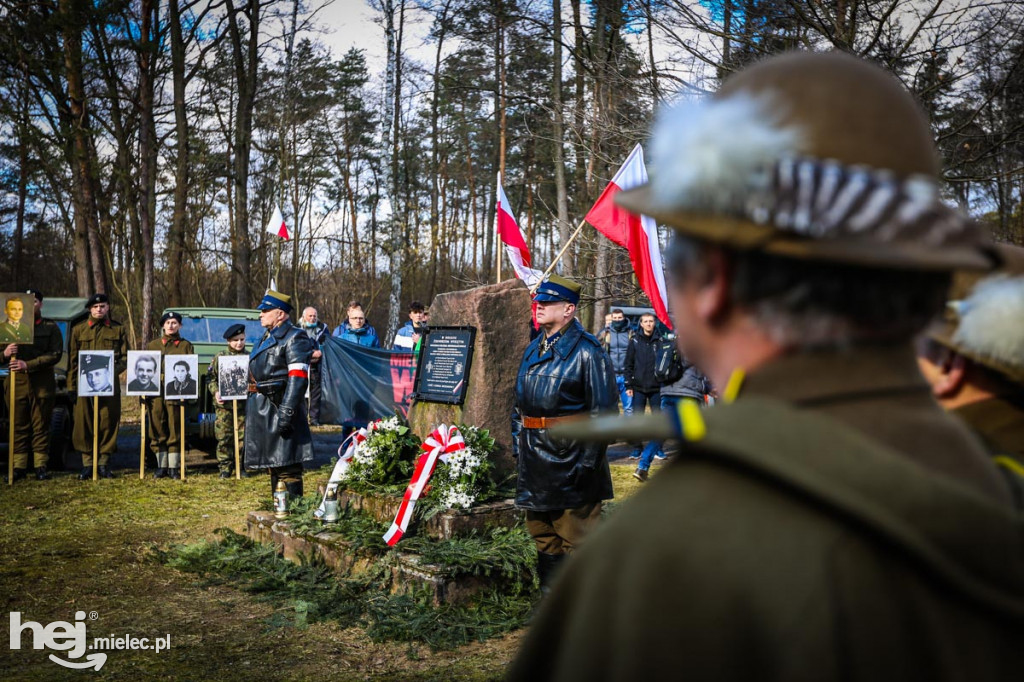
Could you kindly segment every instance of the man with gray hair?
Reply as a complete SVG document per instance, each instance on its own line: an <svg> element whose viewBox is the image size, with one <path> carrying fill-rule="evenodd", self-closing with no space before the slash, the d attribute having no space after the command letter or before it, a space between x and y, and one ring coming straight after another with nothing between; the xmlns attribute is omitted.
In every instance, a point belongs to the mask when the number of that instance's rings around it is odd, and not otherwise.
<svg viewBox="0 0 1024 682"><path fill-rule="evenodd" d="M721 388L721 403L707 410L683 400L675 413L555 426L551 438L679 438L683 451L617 512L566 565L536 617L508 677L514 680L891 680L1016 680L1024 668L1024 548L1009 486L971 433L936 404L915 362L911 339L942 309L953 269L992 269L998 262L976 224L940 202L938 157L927 120L899 81L876 66L841 53L795 53L767 59L730 77L712 99L663 114L652 139L652 183L616 195L625 210L650 216L677 232L666 256L679 348Z"/></svg>
<svg viewBox="0 0 1024 682"><path fill-rule="evenodd" d="M299 323L310 339L314 349L310 360L308 402L308 420L311 425L320 425L319 419L321 396L321 370L322 352L321 347L329 333L327 325L318 319L318 310L310 305L304 309Z"/></svg>

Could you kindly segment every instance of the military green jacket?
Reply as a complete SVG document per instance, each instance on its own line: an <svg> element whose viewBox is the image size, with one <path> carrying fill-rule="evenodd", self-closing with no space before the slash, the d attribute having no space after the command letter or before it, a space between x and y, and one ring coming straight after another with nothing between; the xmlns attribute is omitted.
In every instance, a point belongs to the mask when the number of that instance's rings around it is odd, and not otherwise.
<svg viewBox="0 0 1024 682"><path fill-rule="evenodd" d="M114 374L113 381L115 389L119 394L119 382L117 377L126 370L128 343L126 330L121 324L108 318L102 321L97 322L90 318L73 327L69 343L70 368L68 376L69 390L76 391L78 374L78 352L84 350L114 350Z"/></svg>
<svg viewBox="0 0 1024 682"><path fill-rule="evenodd" d="M973 435L934 402L908 347L789 356L751 375L736 402L704 411L706 433L690 443L632 499L624 503L568 562L532 625L508 677L513 680L775 680L819 682L833 680L1020 680L1024 659L1024 527L1013 510L1007 485Z"/></svg>
<svg viewBox="0 0 1024 682"><path fill-rule="evenodd" d="M16 373L19 387L26 382L37 396L52 395L56 390L53 367L59 362L63 352L63 338L59 326L49 319L41 318L35 320L32 344L19 344L17 358L26 362L27 372ZM10 344L2 344L0 348L0 357L5 349ZM7 359L4 364L10 364Z"/></svg>
<svg viewBox="0 0 1024 682"><path fill-rule="evenodd" d="M1012 396L997 397L956 408L951 412L964 421L981 439L990 453L1008 477L1015 492L1018 507L1024 508L1024 396Z"/></svg>

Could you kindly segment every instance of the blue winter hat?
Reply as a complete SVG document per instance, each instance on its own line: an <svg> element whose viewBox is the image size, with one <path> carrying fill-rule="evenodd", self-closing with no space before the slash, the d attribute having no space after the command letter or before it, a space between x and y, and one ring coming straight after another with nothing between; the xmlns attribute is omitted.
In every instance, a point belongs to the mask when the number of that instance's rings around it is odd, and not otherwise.
<svg viewBox="0 0 1024 682"><path fill-rule="evenodd" d="M263 311L274 309L279 309L290 314L293 308L290 302L290 296L268 289L259 305L257 307L258 310Z"/></svg>

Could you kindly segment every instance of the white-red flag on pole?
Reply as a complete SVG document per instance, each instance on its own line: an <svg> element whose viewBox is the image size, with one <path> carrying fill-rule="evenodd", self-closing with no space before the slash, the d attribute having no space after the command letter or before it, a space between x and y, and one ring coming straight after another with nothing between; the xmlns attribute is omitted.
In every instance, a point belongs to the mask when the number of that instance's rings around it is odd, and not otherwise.
<svg viewBox="0 0 1024 682"><path fill-rule="evenodd" d="M648 216L631 214L615 204L613 200L617 193L645 184L648 179L641 146L638 143L586 216L586 220L603 234L616 243L627 248L641 289L647 294L658 317L667 327L672 328L667 307L667 292L656 221Z"/></svg>
<svg viewBox="0 0 1024 682"><path fill-rule="evenodd" d="M523 235L513 215L507 198L503 190L500 173L497 178L497 190L498 194L497 209L497 229L499 237L505 246L510 261L517 277L525 282L527 286L531 287L539 281L544 272L531 268L531 257Z"/></svg>
<svg viewBox="0 0 1024 682"><path fill-rule="evenodd" d="M266 227L266 231L286 240L290 240L290 234L279 207L275 206L272 216Z"/></svg>

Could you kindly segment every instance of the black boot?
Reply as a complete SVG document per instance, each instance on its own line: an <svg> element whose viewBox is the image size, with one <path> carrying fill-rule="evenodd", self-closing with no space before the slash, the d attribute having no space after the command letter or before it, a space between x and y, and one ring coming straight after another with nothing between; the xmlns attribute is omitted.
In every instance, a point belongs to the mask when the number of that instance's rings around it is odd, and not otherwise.
<svg viewBox="0 0 1024 682"><path fill-rule="evenodd" d="M13 468L13 480L10 482L16 482L22 480L26 478L26 469L22 468Z"/></svg>
<svg viewBox="0 0 1024 682"><path fill-rule="evenodd" d="M35 478L40 481L45 480L50 480L50 476L45 466L41 466L36 468L35 473Z"/></svg>
<svg viewBox="0 0 1024 682"><path fill-rule="evenodd" d="M550 554L542 552L537 552L537 569L542 597L546 596L550 591L559 564L563 561L566 556L565 554Z"/></svg>
<svg viewBox="0 0 1024 682"><path fill-rule="evenodd" d="M298 498L303 496L303 480L285 482L289 497L289 500L293 502Z"/></svg>
<svg viewBox="0 0 1024 682"><path fill-rule="evenodd" d="M90 480L92 477L92 471L91 467L83 467L80 472L78 476L78 480Z"/></svg>
<svg viewBox="0 0 1024 682"><path fill-rule="evenodd" d="M105 479L113 479L114 476L107 466L101 464L98 468L98 477Z"/></svg>
<svg viewBox="0 0 1024 682"><path fill-rule="evenodd" d="M157 467L153 474L153 478L156 479L164 478L168 476L167 468L163 467Z"/></svg>

